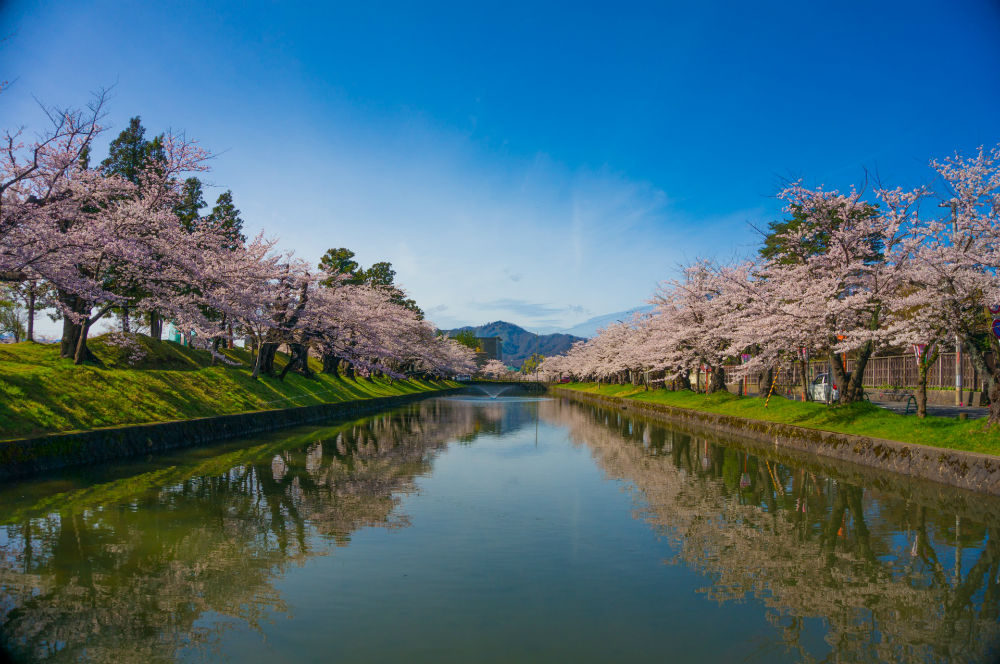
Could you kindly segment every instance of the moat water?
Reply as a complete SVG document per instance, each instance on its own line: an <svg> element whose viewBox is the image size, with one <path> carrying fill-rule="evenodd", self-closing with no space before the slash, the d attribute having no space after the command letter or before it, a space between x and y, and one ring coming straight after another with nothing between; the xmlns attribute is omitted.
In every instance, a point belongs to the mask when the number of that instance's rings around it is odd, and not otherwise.
<svg viewBox="0 0 1000 664"><path fill-rule="evenodd" d="M439 397L377 415L128 462L63 472L0 487L0 641L13 661L103 662L217 661L252 662L990 662L1000 657L1000 506L994 499L835 465L805 464L748 452L735 442L711 440L610 411L556 399Z"/></svg>

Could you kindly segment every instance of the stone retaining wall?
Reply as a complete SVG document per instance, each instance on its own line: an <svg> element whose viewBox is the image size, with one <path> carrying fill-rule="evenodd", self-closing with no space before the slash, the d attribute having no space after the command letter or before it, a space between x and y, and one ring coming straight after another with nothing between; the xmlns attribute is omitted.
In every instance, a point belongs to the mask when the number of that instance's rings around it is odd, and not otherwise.
<svg viewBox="0 0 1000 664"><path fill-rule="evenodd" d="M1000 496L1000 457L855 435L830 432L800 427L674 407L662 404L592 394L564 388L552 387L551 392L574 400L602 405L670 422L676 422L766 445L775 450L796 451L804 454L830 458L982 493Z"/></svg>
<svg viewBox="0 0 1000 664"><path fill-rule="evenodd" d="M454 392L463 388L448 388L440 390L402 395L252 412L176 421L136 425L63 434L55 434L31 438L0 442L0 480L29 475L58 468L96 463L214 442L229 438L247 436L294 426L370 413L430 397Z"/></svg>

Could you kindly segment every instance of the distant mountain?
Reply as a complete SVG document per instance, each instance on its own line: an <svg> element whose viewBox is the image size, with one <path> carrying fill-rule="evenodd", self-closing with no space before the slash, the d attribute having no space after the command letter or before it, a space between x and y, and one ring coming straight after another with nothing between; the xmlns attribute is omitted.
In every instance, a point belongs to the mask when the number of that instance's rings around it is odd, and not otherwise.
<svg viewBox="0 0 1000 664"><path fill-rule="evenodd" d="M597 316L575 326L561 331L563 334L586 338L591 338L596 336L597 330L615 322L628 320L636 313L645 313L650 312L655 308L651 305L645 305L625 311Z"/></svg>
<svg viewBox="0 0 1000 664"><path fill-rule="evenodd" d="M574 342L581 341L580 337L562 333L538 335L528 331L516 325L502 321L498 321L479 326L468 326L444 331L451 334L464 330L471 330L479 337L490 337L499 336L502 340L503 362L509 366L520 367L525 359L536 353L546 356L558 355L566 352Z"/></svg>

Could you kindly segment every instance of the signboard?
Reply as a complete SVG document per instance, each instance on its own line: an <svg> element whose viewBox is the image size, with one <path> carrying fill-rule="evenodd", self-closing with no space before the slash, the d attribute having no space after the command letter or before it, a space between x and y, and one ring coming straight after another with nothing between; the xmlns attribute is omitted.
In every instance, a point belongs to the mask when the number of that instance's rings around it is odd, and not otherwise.
<svg viewBox="0 0 1000 664"><path fill-rule="evenodd" d="M991 314L995 315L1000 314L1000 305L989 305L987 308L990 314Z"/></svg>
<svg viewBox="0 0 1000 664"><path fill-rule="evenodd" d="M993 319L991 327L994 334L1000 340L1000 319Z"/></svg>

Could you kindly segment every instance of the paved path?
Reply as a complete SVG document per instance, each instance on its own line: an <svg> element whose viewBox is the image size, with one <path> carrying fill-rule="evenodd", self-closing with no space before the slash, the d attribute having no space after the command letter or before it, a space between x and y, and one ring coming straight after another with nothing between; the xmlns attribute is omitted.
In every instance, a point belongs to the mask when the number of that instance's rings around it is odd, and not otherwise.
<svg viewBox="0 0 1000 664"><path fill-rule="evenodd" d="M977 419L987 417L989 408L968 406L963 407L955 406L947 406L928 404L927 409L928 415L942 417L950 417L957 418L960 413L965 413L969 419ZM903 414L906 409L907 402L903 401L873 401L871 403L897 413ZM914 408L911 404L910 410L910 414L914 414Z"/></svg>

